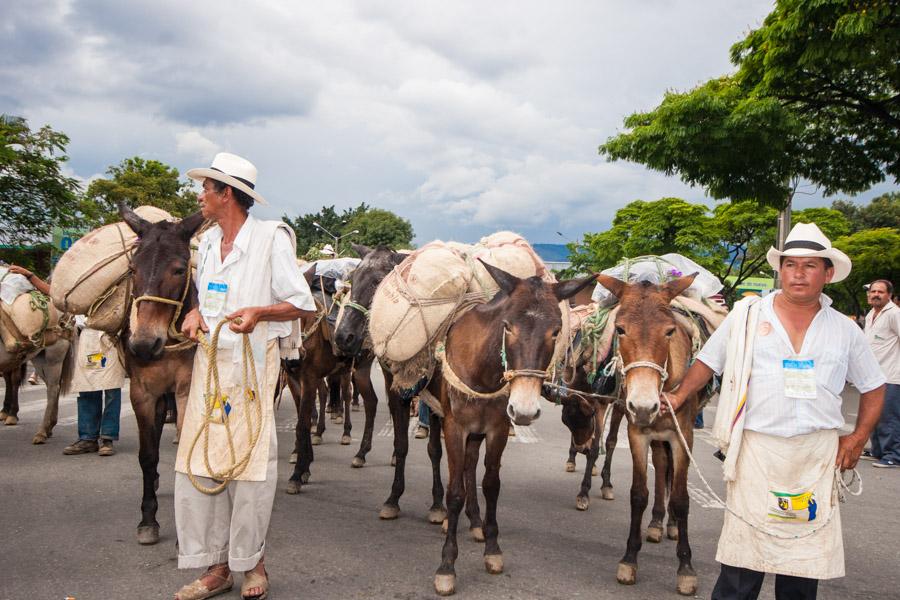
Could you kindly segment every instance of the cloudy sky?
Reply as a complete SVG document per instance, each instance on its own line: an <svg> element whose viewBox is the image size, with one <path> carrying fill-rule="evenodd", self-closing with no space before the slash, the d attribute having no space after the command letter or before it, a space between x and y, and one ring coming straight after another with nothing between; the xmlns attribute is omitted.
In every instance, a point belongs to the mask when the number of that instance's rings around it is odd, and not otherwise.
<svg viewBox="0 0 900 600"><path fill-rule="evenodd" d="M71 136L70 166L74 175L87 181L127 157L138 155L175 165L180 171L209 164L216 151L230 151L249 158L260 169L258 188L272 206L257 213L270 218L316 211L324 205L354 206L362 202L391 210L411 220L419 243L438 238L470 241L497 229L516 229L534 242L559 242L607 228L616 210L634 199L654 200L668 195L705 202L703 191L629 163L609 163L597 155L597 146L620 130L625 115L657 106L666 89L685 90L730 70L728 47L762 22L773 0L607 0L552 2L345 1L309 2L4 0L0 18L0 112L26 116L34 128L47 123ZM799 206L830 204L811 189L796 201ZM897 186L883 184L856 198L861 202Z"/></svg>

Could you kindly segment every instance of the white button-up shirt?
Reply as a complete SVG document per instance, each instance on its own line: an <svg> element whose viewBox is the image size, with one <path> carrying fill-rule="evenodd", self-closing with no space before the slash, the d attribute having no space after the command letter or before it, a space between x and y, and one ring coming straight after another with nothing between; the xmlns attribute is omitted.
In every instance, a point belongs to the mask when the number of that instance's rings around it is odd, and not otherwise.
<svg viewBox="0 0 900 600"><path fill-rule="evenodd" d="M875 318L873 310L868 313L865 320L865 334L874 354L886 376L888 384L900 384L900 308L890 300L886 305Z"/></svg>
<svg viewBox="0 0 900 600"><path fill-rule="evenodd" d="M780 291L763 298L754 342L752 367L747 393L745 429L782 437L790 437L827 429L837 429L844 425L841 409L841 393L847 380L861 392L868 392L884 384L885 379L862 331L848 318L830 307L831 299L821 294L821 307L806 332L800 353L795 353L787 333L774 311L774 298ZM783 360L798 358L814 361L816 398L795 398L786 396L783 371ZM725 366L728 338L733 319L729 316L713 334L696 357L719 375Z"/></svg>

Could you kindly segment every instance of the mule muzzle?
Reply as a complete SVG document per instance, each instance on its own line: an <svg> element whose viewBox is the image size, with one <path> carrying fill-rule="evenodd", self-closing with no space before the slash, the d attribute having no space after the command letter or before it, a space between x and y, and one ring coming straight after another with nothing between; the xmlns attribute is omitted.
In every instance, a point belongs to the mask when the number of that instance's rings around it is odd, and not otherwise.
<svg viewBox="0 0 900 600"><path fill-rule="evenodd" d="M515 425L525 426L529 425L540 417L541 411L540 407L542 380L534 377L521 377L513 379L510 385L510 394L507 409L507 415Z"/></svg>
<svg viewBox="0 0 900 600"><path fill-rule="evenodd" d="M359 353L363 340L363 336L358 335L349 328L343 327L339 327L335 333L335 345L340 352L347 356L353 356Z"/></svg>
<svg viewBox="0 0 900 600"><path fill-rule="evenodd" d="M635 426L642 427L646 427L651 425L660 413L660 405L658 401L654 402L648 402L636 403L630 400L626 400L626 407L632 422Z"/></svg>
<svg viewBox="0 0 900 600"><path fill-rule="evenodd" d="M166 337L154 336L156 337L132 337L128 343L129 350L138 358L145 361L152 361L160 359L165 351Z"/></svg>

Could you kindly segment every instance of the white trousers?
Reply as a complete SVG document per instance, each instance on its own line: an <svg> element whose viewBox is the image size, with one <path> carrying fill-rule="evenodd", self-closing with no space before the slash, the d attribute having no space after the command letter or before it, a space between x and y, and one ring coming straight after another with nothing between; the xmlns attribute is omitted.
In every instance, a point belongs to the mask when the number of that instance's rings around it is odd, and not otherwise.
<svg viewBox="0 0 900 600"><path fill-rule="evenodd" d="M265 481L231 481L222 493L215 495L204 494L196 489L186 474L176 472L174 491L176 528L179 545L178 567L183 569L200 568L227 562L231 570L241 572L253 569L264 554L266 537L271 516L277 482L277 438L274 424L270 429L270 441ZM216 484L211 478L196 477L204 487L212 487Z"/></svg>

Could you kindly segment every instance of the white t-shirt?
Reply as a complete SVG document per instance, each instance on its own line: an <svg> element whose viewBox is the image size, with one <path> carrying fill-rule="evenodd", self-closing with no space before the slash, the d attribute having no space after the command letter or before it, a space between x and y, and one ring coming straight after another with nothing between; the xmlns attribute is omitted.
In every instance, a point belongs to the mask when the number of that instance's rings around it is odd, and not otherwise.
<svg viewBox="0 0 900 600"><path fill-rule="evenodd" d="M875 319L873 310L868 313L865 320L865 334L874 354L886 376L888 384L900 384L900 307L889 301L887 305L882 309Z"/></svg>
<svg viewBox="0 0 900 600"><path fill-rule="evenodd" d="M821 307L808 328L799 354L794 352L788 335L774 311L774 299L781 291L769 295L762 300L753 353L753 362L747 393L745 429L782 437L790 437L827 429L837 429L844 425L841 409L841 393L847 380L863 393L885 384L885 378L861 330L848 318L830 307L831 299L821 294ZM815 383L815 398L790 397L785 390L784 360L812 360ZM697 358L719 375L725 366L728 337L733 320L730 314L703 347Z"/></svg>

